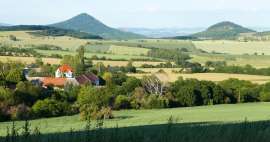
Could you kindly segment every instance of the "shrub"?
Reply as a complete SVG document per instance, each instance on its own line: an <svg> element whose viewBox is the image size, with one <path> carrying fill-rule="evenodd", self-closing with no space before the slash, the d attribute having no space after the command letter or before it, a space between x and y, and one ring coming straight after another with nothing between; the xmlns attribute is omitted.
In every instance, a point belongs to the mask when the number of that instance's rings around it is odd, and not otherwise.
<svg viewBox="0 0 270 142"><path fill-rule="evenodd" d="M129 109L131 106L130 102L129 97L121 95L120 95L116 97L114 106L116 107L114 108L119 110L120 109Z"/></svg>
<svg viewBox="0 0 270 142"><path fill-rule="evenodd" d="M39 97L42 91L40 87L34 85L29 82L20 82L16 85L16 89L14 94L14 98L15 104L21 104L23 103L27 105L32 106L34 103Z"/></svg>
<svg viewBox="0 0 270 142"><path fill-rule="evenodd" d="M11 70L10 70L6 77L6 80L13 83L18 83L18 82L23 80L24 78L21 70L17 69L13 69Z"/></svg>
<svg viewBox="0 0 270 142"><path fill-rule="evenodd" d="M0 122L4 122L5 121L10 120L10 116L8 110L9 109L8 106L0 103Z"/></svg>
<svg viewBox="0 0 270 142"><path fill-rule="evenodd" d="M140 87L138 87L134 89L134 92L132 96L131 107L135 109L140 109L142 107L144 96L145 98L146 91L145 93L144 88Z"/></svg>
<svg viewBox="0 0 270 142"><path fill-rule="evenodd" d="M260 100L264 102L270 102L270 92L261 92L260 95Z"/></svg>
<svg viewBox="0 0 270 142"><path fill-rule="evenodd" d="M10 110L11 119L14 120L26 120L31 118L31 108L30 108L24 104L21 104L16 107L12 107Z"/></svg>
<svg viewBox="0 0 270 142"><path fill-rule="evenodd" d="M81 107L80 108L80 115L82 120L96 120L105 119L109 119L113 118L113 116L112 111L110 107L106 107L98 108L97 106L93 106L85 105Z"/></svg>
<svg viewBox="0 0 270 142"><path fill-rule="evenodd" d="M44 100L40 100L35 103L32 108L33 112L36 117L52 117L56 116L67 115L72 114L72 108L69 104L65 102L61 102L51 99L46 99Z"/></svg>
<svg viewBox="0 0 270 142"><path fill-rule="evenodd" d="M153 95L149 95L145 100L143 106L145 107L143 108L150 109L157 109L164 108L168 108L169 104L169 100L166 98L162 96Z"/></svg>
<svg viewBox="0 0 270 142"><path fill-rule="evenodd" d="M83 86L80 90L77 101L78 104L80 109L81 117L83 120L92 119L97 119L101 117L100 115L101 115L99 111L103 110L102 109L102 107L109 107L112 96L111 96L112 91L109 87L107 88L97 88L90 86Z"/></svg>

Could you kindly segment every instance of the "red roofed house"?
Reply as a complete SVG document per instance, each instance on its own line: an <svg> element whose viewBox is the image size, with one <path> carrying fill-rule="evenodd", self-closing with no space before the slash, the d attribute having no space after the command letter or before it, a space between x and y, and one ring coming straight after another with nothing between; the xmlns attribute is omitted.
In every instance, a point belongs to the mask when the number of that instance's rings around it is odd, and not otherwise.
<svg viewBox="0 0 270 142"><path fill-rule="evenodd" d="M56 70L55 75L56 78L62 78L63 77L68 78L72 78L73 76L73 69L68 65L63 65L61 66Z"/></svg>
<svg viewBox="0 0 270 142"><path fill-rule="evenodd" d="M84 74L79 76L75 78L78 83L82 85L83 84L90 84L98 86L100 85L100 81L99 77L92 73L86 73L88 74Z"/></svg>
<svg viewBox="0 0 270 142"><path fill-rule="evenodd" d="M49 85L56 87L60 87L60 88L64 86L67 80L66 78L57 78L49 77L45 77L44 79L43 77L42 83L43 81L43 86L51 86Z"/></svg>

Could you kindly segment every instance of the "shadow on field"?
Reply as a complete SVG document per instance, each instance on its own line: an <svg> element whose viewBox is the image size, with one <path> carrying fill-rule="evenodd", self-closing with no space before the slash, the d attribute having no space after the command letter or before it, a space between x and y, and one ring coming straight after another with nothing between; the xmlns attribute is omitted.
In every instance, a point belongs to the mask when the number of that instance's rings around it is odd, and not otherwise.
<svg viewBox="0 0 270 142"><path fill-rule="evenodd" d="M270 121L263 121L259 122L254 122L230 123L223 124L215 122L194 123L190 123L176 124L171 123L160 125L152 125L131 127L121 128L114 128L104 129L100 128L82 131L75 132L70 129L70 132L49 134L42 134L38 133L31 135L24 134L24 136L10 136L0 139L1 142L266 142L270 141Z"/></svg>

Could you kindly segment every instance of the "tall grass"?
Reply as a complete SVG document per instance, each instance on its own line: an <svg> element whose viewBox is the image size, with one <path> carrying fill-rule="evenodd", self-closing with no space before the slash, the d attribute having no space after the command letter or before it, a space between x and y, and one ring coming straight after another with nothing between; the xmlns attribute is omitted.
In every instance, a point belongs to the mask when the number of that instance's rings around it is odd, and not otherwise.
<svg viewBox="0 0 270 142"><path fill-rule="evenodd" d="M86 125L87 126L82 126L85 130L76 132L71 128L69 132L61 133L45 134L41 134L38 128L30 128L31 125L27 120L22 128L17 128L14 122L11 127L7 129L7 135L0 138L0 142L265 142L270 141L270 121L252 122L245 121L240 123L207 123L209 122L201 123L177 123L177 121L171 117L168 121L168 123L163 125L154 125L135 127L119 128L117 127L109 129L103 129L103 121L98 121L92 124L89 120Z"/></svg>

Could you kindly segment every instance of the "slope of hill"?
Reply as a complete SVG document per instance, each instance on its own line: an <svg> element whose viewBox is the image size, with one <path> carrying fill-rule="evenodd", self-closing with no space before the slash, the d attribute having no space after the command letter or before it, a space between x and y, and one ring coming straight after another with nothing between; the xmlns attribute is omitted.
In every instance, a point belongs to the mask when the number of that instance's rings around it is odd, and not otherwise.
<svg viewBox="0 0 270 142"><path fill-rule="evenodd" d="M224 22L218 23L210 27L206 30L205 31L194 34L192 36L205 39L234 39L240 35L240 34L245 33L251 33L256 32L256 31L246 28L231 22L226 22L228 21Z"/></svg>
<svg viewBox="0 0 270 142"><path fill-rule="evenodd" d="M95 35L90 34L88 33L71 30L56 28L57 27L52 27L37 25L19 25L17 26L10 26L0 27L0 31L29 31L30 34L38 36L68 36L83 39L102 39L102 37Z"/></svg>
<svg viewBox="0 0 270 142"><path fill-rule="evenodd" d="M138 38L143 38L143 36L136 34L128 32L121 31L107 26L93 17L85 13L78 15L68 20L50 25L49 26L66 29L76 30L77 31L86 32L91 34L98 35L104 38L111 39L119 39Z"/></svg>

